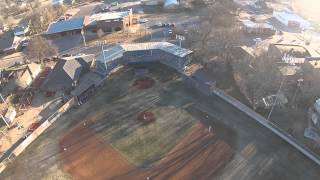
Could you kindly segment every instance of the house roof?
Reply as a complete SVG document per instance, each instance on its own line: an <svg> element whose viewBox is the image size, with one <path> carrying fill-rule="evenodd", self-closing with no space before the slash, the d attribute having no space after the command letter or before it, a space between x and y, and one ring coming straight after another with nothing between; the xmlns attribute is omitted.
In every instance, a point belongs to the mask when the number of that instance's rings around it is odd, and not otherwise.
<svg viewBox="0 0 320 180"><path fill-rule="evenodd" d="M14 41L14 37L12 36L11 32L4 32L4 33L0 35L0 50L1 50L11 47Z"/></svg>
<svg viewBox="0 0 320 180"><path fill-rule="evenodd" d="M30 64L27 65L27 66L31 72L33 74L37 73L39 68L42 66L40 64L32 63Z"/></svg>
<svg viewBox="0 0 320 180"><path fill-rule="evenodd" d="M309 57L310 55L309 51L304 47L300 45L288 44L273 44L281 53L282 54L289 54L291 56L298 58L302 58Z"/></svg>
<svg viewBox="0 0 320 180"><path fill-rule="evenodd" d="M164 4L164 7L167 8L173 8L179 5L179 2L176 0L166 0Z"/></svg>
<svg viewBox="0 0 320 180"><path fill-rule="evenodd" d="M102 79L102 77L97 74L93 72L88 72L79 80L79 84L77 86L71 93L73 96L78 96L80 95L92 86L98 86Z"/></svg>
<svg viewBox="0 0 320 180"><path fill-rule="evenodd" d="M111 20L114 19L119 19L123 18L127 16L129 16L130 12L131 11L123 11L121 12L110 12L95 14L90 16L90 20L91 22L94 21Z"/></svg>
<svg viewBox="0 0 320 180"><path fill-rule="evenodd" d="M279 70L283 76L292 76L297 74L297 73L301 72L301 67L297 66L279 66L279 68L278 66Z"/></svg>
<svg viewBox="0 0 320 180"><path fill-rule="evenodd" d="M250 20L242 20L243 25L248 28L261 28L272 29L273 27L273 26L267 23L262 23L260 22L256 23L258 22L254 22Z"/></svg>
<svg viewBox="0 0 320 180"><path fill-rule="evenodd" d="M300 27L306 29L310 29L311 27L311 23L306 20L298 15L292 12L288 11L274 11L273 14L274 17L282 23L286 25L291 21L299 22L300 23Z"/></svg>
<svg viewBox="0 0 320 180"><path fill-rule="evenodd" d="M69 57L65 59L59 59L52 71L48 76L44 83L43 84L42 89L48 90L49 91L53 91L61 89L68 89L72 87L73 87L74 83L78 81L82 73L90 68L90 64L93 59L89 60L89 57L94 57L91 55L82 55L84 56Z"/></svg>
<svg viewBox="0 0 320 180"><path fill-rule="evenodd" d="M55 22L50 24L47 30L46 34L54 34L58 33L63 32L74 30L82 29L84 25L84 17L79 17L81 18L76 18L67 20L65 21L61 21Z"/></svg>

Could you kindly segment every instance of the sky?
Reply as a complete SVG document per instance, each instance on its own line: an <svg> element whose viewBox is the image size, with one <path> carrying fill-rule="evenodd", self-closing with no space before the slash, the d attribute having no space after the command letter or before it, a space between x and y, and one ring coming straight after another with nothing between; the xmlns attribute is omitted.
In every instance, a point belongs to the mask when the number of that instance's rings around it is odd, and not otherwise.
<svg viewBox="0 0 320 180"><path fill-rule="evenodd" d="M292 4L295 11L296 11L304 17L307 18L307 19L317 23L320 24L320 0L291 0L293 1Z"/></svg>

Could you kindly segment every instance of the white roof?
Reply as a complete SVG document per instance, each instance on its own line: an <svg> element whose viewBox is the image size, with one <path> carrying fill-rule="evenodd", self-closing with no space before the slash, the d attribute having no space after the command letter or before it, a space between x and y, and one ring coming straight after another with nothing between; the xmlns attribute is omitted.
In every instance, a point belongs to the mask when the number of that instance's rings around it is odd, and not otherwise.
<svg viewBox="0 0 320 180"><path fill-rule="evenodd" d="M164 4L164 7L167 8L173 8L179 5L179 2L176 0L166 0Z"/></svg>
<svg viewBox="0 0 320 180"><path fill-rule="evenodd" d="M178 46L177 45L166 42L150 42L146 43L142 43L128 44L124 44L120 46L126 51L130 51L147 50L158 49L174 55L177 56L181 57L185 57L187 55L192 53L192 51Z"/></svg>
<svg viewBox="0 0 320 180"><path fill-rule="evenodd" d="M271 29L274 27L272 25L265 23L257 23L250 20L242 20L242 22L244 25L245 26L251 28L261 28L259 27Z"/></svg>
<svg viewBox="0 0 320 180"><path fill-rule="evenodd" d="M90 16L90 20L91 22L96 21L106 20L119 19L123 18L129 15L130 13L130 11L125 11L121 12L110 12L104 13L94 14Z"/></svg>
<svg viewBox="0 0 320 180"><path fill-rule="evenodd" d="M311 23L306 20L298 15L293 13L294 12L282 11L274 11L273 14L274 17L282 23L286 25L288 25L288 22L291 21L299 22L300 23L300 27L304 29L310 29L311 27Z"/></svg>

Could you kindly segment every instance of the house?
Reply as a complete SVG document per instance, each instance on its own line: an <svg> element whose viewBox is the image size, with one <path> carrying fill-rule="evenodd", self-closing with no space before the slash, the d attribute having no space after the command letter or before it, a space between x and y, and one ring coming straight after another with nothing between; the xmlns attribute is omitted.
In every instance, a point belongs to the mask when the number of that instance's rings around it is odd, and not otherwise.
<svg viewBox="0 0 320 180"><path fill-rule="evenodd" d="M261 34L266 34L271 35L275 33L275 30L273 26L267 23L261 22L254 22L250 20L242 20L243 27L242 25L242 27L245 31L247 33L252 34L250 33Z"/></svg>
<svg viewBox="0 0 320 180"><path fill-rule="evenodd" d="M82 76L79 80L79 82L75 89L71 91L71 95L77 100L77 102L81 103L85 102L88 96L92 93L93 93L94 89L100 85L102 83L103 77L98 74L94 72L90 71Z"/></svg>
<svg viewBox="0 0 320 180"><path fill-rule="evenodd" d="M6 53L4 51L4 50L12 46L14 39L14 37L11 32L5 32L2 34L0 34L0 54Z"/></svg>
<svg viewBox="0 0 320 180"><path fill-rule="evenodd" d="M60 18L59 16L59 21L64 21L70 19L77 14L80 10L81 9L75 8L71 8L73 9L68 9L64 14L64 16L63 14Z"/></svg>
<svg viewBox="0 0 320 180"><path fill-rule="evenodd" d="M14 36L12 44L9 47L5 48L2 50L4 54L12 54L21 50L22 49L22 45L26 40L27 42L27 38L23 36Z"/></svg>
<svg viewBox="0 0 320 180"><path fill-rule="evenodd" d="M5 115L3 116L5 117L1 116L1 117L9 128L11 125L12 125L17 114L15 108L11 106L10 106L7 111Z"/></svg>
<svg viewBox="0 0 320 180"><path fill-rule="evenodd" d="M21 72L16 79L17 84L20 88L24 89L30 87L31 85L39 74L40 74L41 70L41 66L40 64L32 63L30 64L28 64Z"/></svg>
<svg viewBox="0 0 320 180"><path fill-rule="evenodd" d="M296 29L305 30L311 29L311 24L306 20L290 11L274 11L273 13L273 17L282 24L287 27L290 28Z"/></svg>
<svg viewBox="0 0 320 180"><path fill-rule="evenodd" d="M178 0L165 0L164 7L166 9L175 9L179 7L179 3Z"/></svg>
<svg viewBox="0 0 320 180"><path fill-rule="evenodd" d="M141 4L143 5L150 6L159 5L160 4L160 0L141 0Z"/></svg>
<svg viewBox="0 0 320 180"><path fill-rule="evenodd" d="M69 93L78 83L80 77L86 73L90 70L91 64L94 59L94 55L81 55L77 56L73 56L62 59L59 59L58 61L46 79L43 83L41 87L41 90L48 92L52 92L61 91Z"/></svg>
<svg viewBox="0 0 320 180"><path fill-rule="evenodd" d="M114 12L110 12L95 14L89 17L88 29L96 30L100 29L104 31L104 32L108 32L119 31L124 30L133 24L132 9L128 10L130 11Z"/></svg>
<svg viewBox="0 0 320 180"><path fill-rule="evenodd" d="M268 56L272 58L276 61L279 62L283 61L284 63L293 64L300 63L304 63L306 57L310 57L311 56L308 50L304 47L300 45L286 44L270 44L268 50Z"/></svg>
<svg viewBox="0 0 320 180"><path fill-rule="evenodd" d="M14 35L16 36L20 36L18 37L22 36L26 36L28 34L29 30L29 26L27 25L19 25L15 27L14 30Z"/></svg>
<svg viewBox="0 0 320 180"><path fill-rule="evenodd" d="M84 16L86 17L74 18L68 20L55 22L54 22L50 24L45 35L51 38L58 38L64 36L78 34L80 34L82 30L88 21L88 17Z"/></svg>
<svg viewBox="0 0 320 180"><path fill-rule="evenodd" d="M70 5L74 4L75 0L52 0L51 5L54 7L56 7L64 5Z"/></svg>

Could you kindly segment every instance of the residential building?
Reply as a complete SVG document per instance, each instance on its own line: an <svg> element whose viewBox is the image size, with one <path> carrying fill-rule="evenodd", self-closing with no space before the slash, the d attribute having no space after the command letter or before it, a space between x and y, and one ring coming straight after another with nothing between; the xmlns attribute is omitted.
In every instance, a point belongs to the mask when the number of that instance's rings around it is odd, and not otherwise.
<svg viewBox="0 0 320 180"><path fill-rule="evenodd" d="M128 10L130 11L114 12L110 12L95 14L89 17L90 20L88 24L88 29L96 30L100 29L104 31L104 32L108 32L119 31L124 30L133 24L132 9Z"/></svg>
<svg viewBox="0 0 320 180"><path fill-rule="evenodd" d="M165 0L164 4L164 8L167 9L175 9L179 7L179 3L178 0Z"/></svg>
<svg viewBox="0 0 320 180"><path fill-rule="evenodd" d="M291 28L305 30L311 29L311 25L308 21L294 13L290 11L274 11L273 13L273 17L286 27Z"/></svg>
<svg viewBox="0 0 320 180"><path fill-rule="evenodd" d="M246 33L252 34L250 33L259 34L265 34L270 35L275 34L275 30L273 26L267 23L261 22L254 22L250 20L243 20L242 22L243 26L242 26Z"/></svg>
<svg viewBox="0 0 320 180"><path fill-rule="evenodd" d="M17 36L26 36L28 34L29 30L29 26L27 25L19 25L15 27L14 30L14 35Z"/></svg>
<svg viewBox="0 0 320 180"><path fill-rule="evenodd" d="M75 0L52 0L51 3L52 6L55 7L61 6L64 5L70 5L74 4Z"/></svg>
<svg viewBox="0 0 320 180"><path fill-rule="evenodd" d="M78 83L81 76L85 74L90 71L91 64L94 59L94 55L80 55L78 56L73 56L62 59L59 59L55 66L54 67L43 83L41 87L41 90L48 92L53 92L60 91L68 93L76 87Z"/></svg>
<svg viewBox="0 0 320 180"><path fill-rule="evenodd" d="M268 56L278 62L282 62L281 61L288 64L295 64L300 63L298 64L304 63L306 57L310 57L311 56L308 50L304 47L300 45L286 44L270 44L268 50Z"/></svg>
<svg viewBox="0 0 320 180"><path fill-rule="evenodd" d="M88 17L86 15L85 17L75 18L69 19L69 20L54 22L50 24L45 35L51 38L56 38L69 35L80 34L83 28L84 28L88 21Z"/></svg>
<svg viewBox="0 0 320 180"><path fill-rule="evenodd" d="M40 64L32 63L30 64L29 64L21 71L16 79L17 84L20 88L24 89L30 87L31 85L39 74L40 74L41 70L41 66Z"/></svg>

